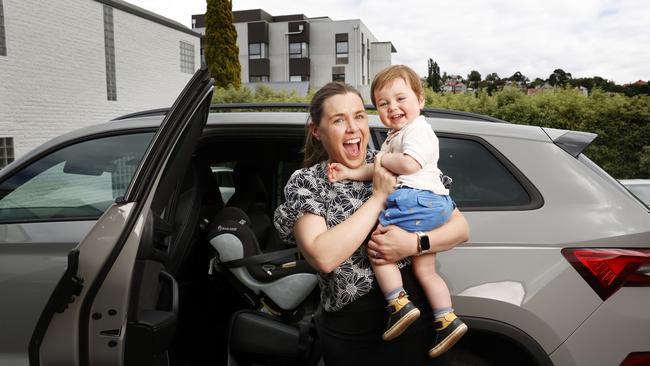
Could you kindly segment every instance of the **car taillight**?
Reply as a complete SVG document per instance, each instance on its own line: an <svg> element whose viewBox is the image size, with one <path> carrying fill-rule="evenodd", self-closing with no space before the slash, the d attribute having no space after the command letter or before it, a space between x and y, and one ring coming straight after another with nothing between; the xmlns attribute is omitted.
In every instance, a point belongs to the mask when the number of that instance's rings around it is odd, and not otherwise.
<svg viewBox="0 0 650 366"><path fill-rule="evenodd" d="M627 249L575 248L565 248L561 252L570 263L604 301L623 286L650 286L650 249L639 249L635 250Z"/></svg>
<svg viewBox="0 0 650 366"><path fill-rule="evenodd" d="M629 354L621 363L620 366L645 366L650 365L650 352L634 352Z"/></svg>

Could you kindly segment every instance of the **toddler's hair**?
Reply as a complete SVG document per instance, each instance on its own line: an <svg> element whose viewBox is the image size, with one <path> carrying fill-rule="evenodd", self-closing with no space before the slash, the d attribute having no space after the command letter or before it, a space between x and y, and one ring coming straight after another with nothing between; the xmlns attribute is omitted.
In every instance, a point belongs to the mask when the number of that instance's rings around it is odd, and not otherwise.
<svg viewBox="0 0 650 366"><path fill-rule="evenodd" d="M371 85L370 94L373 105L377 106L375 98L375 91L381 89L391 82L398 78L402 78L405 82L409 84L411 88L418 97L424 97L424 91L419 77L416 72L406 65L393 65L380 71L375 77Z"/></svg>

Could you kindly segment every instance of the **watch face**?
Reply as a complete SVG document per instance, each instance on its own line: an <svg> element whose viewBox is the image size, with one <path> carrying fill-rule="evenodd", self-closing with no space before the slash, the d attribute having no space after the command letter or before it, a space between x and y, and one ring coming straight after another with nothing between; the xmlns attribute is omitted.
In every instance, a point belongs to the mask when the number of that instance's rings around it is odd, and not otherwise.
<svg viewBox="0 0 650 366"><path fill-rule="evenodd" d="M421 236L420 245L422 251L425 251L430 249L429 237L426 234Z"/></svg>

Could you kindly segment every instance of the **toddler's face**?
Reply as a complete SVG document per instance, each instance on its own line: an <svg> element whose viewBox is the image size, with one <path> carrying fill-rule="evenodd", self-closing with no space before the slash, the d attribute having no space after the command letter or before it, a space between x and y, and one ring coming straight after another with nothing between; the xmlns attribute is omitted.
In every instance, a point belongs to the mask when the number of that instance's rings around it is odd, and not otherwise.
<svg viewBox="0 0 650 366"><path fill-rule="evenodd" d="M377 103L377 108L382 123L393 130L399 130L415 119L420 115L420 111L424 106L424 98L415 94L410 85L403 78L397 78L381 89L375 91L375 99Z"/></svg>

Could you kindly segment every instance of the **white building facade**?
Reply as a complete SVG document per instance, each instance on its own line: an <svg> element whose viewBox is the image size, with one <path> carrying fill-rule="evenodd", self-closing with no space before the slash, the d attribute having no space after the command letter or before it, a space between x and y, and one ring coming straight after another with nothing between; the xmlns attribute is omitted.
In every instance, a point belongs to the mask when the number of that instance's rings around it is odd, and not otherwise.
<svg viewBox="0 0 650 366"><path fill-rule="evenodd" d="M239 51L242 84L252 87L259 84L268 85L276 89L287 89L305 93L309 88L316 89L333 80L340 80L352 85L361 91L369 102L369 88L373 78L377 72L391 64L391 54L397 52L390 42L380 42L360 19L332 21L329 17L309 18L302 14L273 16L260 9L233 11ZM205 15L193 15L193 30L201 33L205 32Z"/></svg>
<svg viewBox="0 0 650 366"><path fill-rule="evenodd" d="M31 149L56 136L77 128L106 121L124 114L146 109L169 107L200 64L200 35L180 24L120 0L68 0L64 1L0 0L0 168Z"/></svg>

